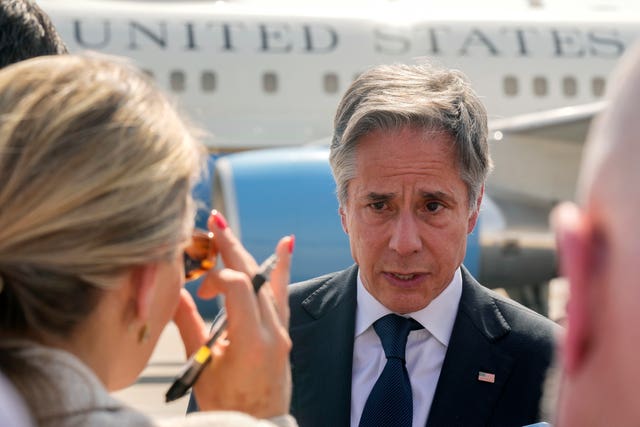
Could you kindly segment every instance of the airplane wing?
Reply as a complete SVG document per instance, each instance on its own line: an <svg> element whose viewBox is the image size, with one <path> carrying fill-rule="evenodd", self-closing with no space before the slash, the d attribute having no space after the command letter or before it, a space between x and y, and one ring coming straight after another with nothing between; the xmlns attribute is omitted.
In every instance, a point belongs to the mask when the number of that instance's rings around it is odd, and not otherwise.
<svg viewBox="0 0 640 427"><path fill-rule="evenodd" d="M497 140L507 137L522 137L571 142L582 144L586 138L586 134L592 118L605 108L606 102L603 101L581 105L567 107L494 120L490 122L489 131L490 137Z"/></svg>
<svg viewBox="0 0 640 427"><path fill-rule="evenodd" d="M555 240L548 221L550 211L558 201L573 199L585 139L592 119L605 108L606 102L594 103L522 115L491 121L489 126L490 148L495 167L487 182L487 192L502 220L496 224L484 223L480 238L482 251L480 275L482 282L504 287L517 298L531 306L539 305L540 291L538 287L523 287L523 280L533 284L543 283L557 275L556 267Z"/></svg>
<svg viewBox="0 0 640 427"><path fill-rule="evenodd" d="M488 180L487 186L494 195L527 200L550 207L560 200L573 200L584 141L592 118L606 107L604 102L588 104L551 110L490 121L490 148L495 168Z"/></svg>

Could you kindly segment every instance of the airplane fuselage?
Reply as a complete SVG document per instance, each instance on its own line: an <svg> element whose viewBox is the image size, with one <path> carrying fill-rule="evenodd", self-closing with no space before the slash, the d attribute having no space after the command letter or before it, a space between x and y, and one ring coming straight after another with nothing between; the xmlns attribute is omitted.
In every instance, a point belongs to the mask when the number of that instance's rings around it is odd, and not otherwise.
<svg viewBox="0 0 640 427"><path fill-rule="evenodd" d="M604 17L586 13L560 14L543 10L502 14L497 18L429 11L423 14L370 14L362 10L337 14L328 10L273 10L219 2L110 2L93 0L64 2L42 1L42 6L50 15L72 52L87 49L128 56L155 78L161 87L176 95L194 120L213 134L206 143L224 150L300 144L330 135L335 109L344 90L359 73L373 64L429 60L464 71L485 102L491 119L598 101L605 94L608 75L615 63L640 33L639 20L615 14Z"/></svg>

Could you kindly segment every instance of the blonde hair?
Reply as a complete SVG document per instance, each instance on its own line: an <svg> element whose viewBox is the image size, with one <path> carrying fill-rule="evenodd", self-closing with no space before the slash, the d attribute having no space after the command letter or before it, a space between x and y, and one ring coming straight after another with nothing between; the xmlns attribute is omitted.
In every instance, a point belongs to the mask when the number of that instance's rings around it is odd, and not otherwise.
<svg viewBox="0 0 640 427"><path fill-rule="evenodd" d="M30 330L65 335L94 307L101 289L109 286L115 277L133 266L174 257L193 223L194 204L189 193L204 164L204 149L164 96L140 73L122 60L98 55L74 56L65 55L31 59L0 70L0 281L5 283L0 295L0 330L15 332Z"/></svg>

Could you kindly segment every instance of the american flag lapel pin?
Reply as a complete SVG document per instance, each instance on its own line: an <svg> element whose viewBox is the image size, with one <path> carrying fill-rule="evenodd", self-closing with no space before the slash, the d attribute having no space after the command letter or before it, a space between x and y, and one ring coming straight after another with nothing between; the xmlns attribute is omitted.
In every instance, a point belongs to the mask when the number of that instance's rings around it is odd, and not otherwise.
<svg viewBox="0 0 640 427"><path fill-rule="evenodd" d="M495 383L495 374L481 371L479 371L478 376L478 381L490 383Z"/></svg>

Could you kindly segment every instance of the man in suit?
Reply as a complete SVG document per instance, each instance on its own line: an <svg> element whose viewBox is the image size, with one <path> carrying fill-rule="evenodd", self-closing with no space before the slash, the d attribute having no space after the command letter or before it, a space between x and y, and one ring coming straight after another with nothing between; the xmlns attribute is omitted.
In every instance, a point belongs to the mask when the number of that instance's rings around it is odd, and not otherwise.
<svg viewBox="0 0 640 427"><path fill-rule="evenodd" d="M486 110L461 73L425 65L378 66L362 74L346 92L337 110L329 159L337 186L342 226L348 235L355 264L349 269L290 286L293 391L292 412L301 426L518 426L537 422L543 379L554 354L554 324L548 319L481 286L462 265L468 235L475 227L491 162L488 150ZM386 344L403 333L407 344ZM395 330L388 326L390 318L394 324L407 325Z"/></svg>
<svg viewBox="0 0 640 427"><path fill-rule="evenodd" d="M637 391L640 380L640 283L640 223L638 219L640 195L636 187L640 181L640 121L637 116L640 106L640 44L626 56L611 78L610 103L602 114L594 121L589 133L578 182L577 204L566 203L557 207L552 217L556 231L562 271L570 283L570 300L568 306L568 324L562 351L563 378L561 382L559 406L556 425L560 427L587 426L640 426L640 396Z"/></svg>

